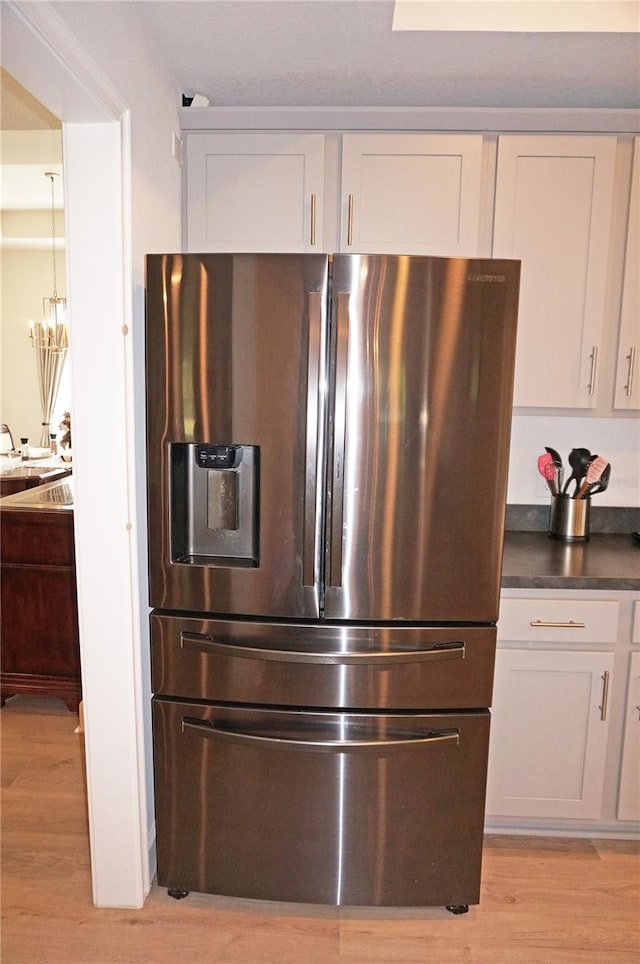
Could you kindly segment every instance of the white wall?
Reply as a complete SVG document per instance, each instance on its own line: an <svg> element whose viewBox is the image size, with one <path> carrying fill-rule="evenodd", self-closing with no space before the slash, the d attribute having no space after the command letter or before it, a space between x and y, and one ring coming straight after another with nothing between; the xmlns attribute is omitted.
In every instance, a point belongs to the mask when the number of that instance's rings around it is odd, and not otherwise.
<svg viewBox="0 0 640 964"><path fill-rule="evenodd" d="M609 418L518 414L513 417L508 493L507 502L515 504L549 504L549 493L544 480L537 471L537 459L547 445L556 449L567 467L567 456L573 447L583 447L608 459L612 467L608 490L595 496L593 506L640 506L640 420L636 418Z"/></svg>

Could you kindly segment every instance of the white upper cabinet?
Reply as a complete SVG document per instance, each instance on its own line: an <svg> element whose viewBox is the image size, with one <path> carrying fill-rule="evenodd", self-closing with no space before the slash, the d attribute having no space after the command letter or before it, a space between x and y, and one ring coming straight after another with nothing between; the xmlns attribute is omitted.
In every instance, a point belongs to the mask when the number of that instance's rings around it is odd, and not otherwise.
<svg viewBox="0 0 640 964"><path fill-rule="evenodd" d="M187 142L186 198L187 250L191 252L305 252L322 251L324 190L324 135L292 133L239 133L191 132Z"/></svg>
<svg viewBox="0 0 640 964"><path fill-rule="evenodd" d="M481 201L482 135L400 134L379 133L375 134L344 134L342 141L341 207L339 250L343 252L473 256L478 253Z"/></svg>
<svg viewBox="0 0 640 964"><path fill-rule="evenodd" d="M591 408L597 403L598 367L604 319L616 147L615 136L552 135L507 135L499 137L494 224L493 256L522 259L522 270L514 402L515 406Z"/></svg>
<svg viewBox="0 0 640 964"><path fill-rule="evenodd" d="M620 409L640 409L640 136L634 140L634 154L623 290L615 388L614 407Z"/></svg>

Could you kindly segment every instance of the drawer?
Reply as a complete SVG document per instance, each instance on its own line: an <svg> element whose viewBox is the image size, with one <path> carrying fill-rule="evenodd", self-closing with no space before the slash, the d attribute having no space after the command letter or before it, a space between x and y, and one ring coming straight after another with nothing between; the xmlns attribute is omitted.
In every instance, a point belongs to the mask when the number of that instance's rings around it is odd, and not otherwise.
<svg viewBox="0 0 640 964"><path fill-rule="evenodd" d="M159 886L261 900L345 905L428 906L478 902L489 724L489 711L434 714L386 714L280 711L269 708L179 702L154 698L153 706L158 868Z"/></svg>
<svg viewBox="0 0 640 964"><path fill-rule="evenodd" d="M617 637L619 603L615 601L597 600L529 598L525 599L502 598L498 626L498 639L506 640L574 642L614 642Z"/></svg>
<svg viewBox="0 0 640 964"><path fill-rule="evenodd" d="M495 645L495 627L434 627L342 626L248 622L177 616L151 613L152 685L154 693L173 697L241 703L269 703L273 705L390 709L451 709L489 706L492 694Z"/></svg>
<svg viewBox="0 0 640 964"><path fill-rule="evenodd" d="M640 643L640 602L636 602L634 605L634 613L632 633L632 641L635 643Z"/></svg>

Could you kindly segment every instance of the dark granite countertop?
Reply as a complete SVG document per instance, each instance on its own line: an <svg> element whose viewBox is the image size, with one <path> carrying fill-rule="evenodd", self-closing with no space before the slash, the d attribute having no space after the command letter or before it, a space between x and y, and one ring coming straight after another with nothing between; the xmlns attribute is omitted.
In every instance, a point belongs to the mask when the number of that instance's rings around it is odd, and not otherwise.
<svg viewBox="0 0 640 964"><path fill-rule="evenodd" d="M502 588L539 589L561 589L639 591L640 587L640 545L633 541L629 533L594 533L587 542L569 544L549 538L546 532L534 531L509 531L505 532L502 583Z"/></svg>

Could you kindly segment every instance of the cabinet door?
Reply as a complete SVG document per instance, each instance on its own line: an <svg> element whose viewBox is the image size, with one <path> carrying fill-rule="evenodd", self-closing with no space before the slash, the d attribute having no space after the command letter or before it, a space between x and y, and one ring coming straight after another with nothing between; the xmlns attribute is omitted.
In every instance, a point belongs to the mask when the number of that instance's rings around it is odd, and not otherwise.
<svg viewBox="0 0 640 964"><path fill-rule="evenodd" d="M640 138L635 138L632 180L623 291L615 389L614 407L620 409L640 409L640 197Z"/></svg>
<svg viewBox="0 0 640 964"><path fill-rule="evenodd" d="M324 136L320 134L298 134L222 133L192 132L187 137L186 181L187 251L194 252L301 252L322 250L322 228L324 169Z"/></svg>
<svg viewBox="0 0 640 964"><path fill-rule="evenodd" d="M384 134L347 134L343 136L340 251L354 253L418 254L452 256L473 256L479 254L480 197L482 158L482 135Z"/></svg>
<svg viewBox="0 0 640 964"><path fill-rule="evenodd" d="M636 652L631 655L630 672L622 760L618 807L618 818L622 820L640 820L640 653Z"/></svg>
<svg viewBox="0 0 640 964"><path fill-rule="evenodd" d="M598 360L603 323L616 144L614 136L506 135L499 138L495 208L493 255L522 259L522 269L514 402L515 406L592 408L596 403Z"/></svg>
<svg viewBox="0 0 640 964"><path fill-rule="evenodd" d="M487 794L487 814L492 815L567 818L598 818L601 810L607 734L607 692L614 654L598 652L569 652L514 650L497 651Z"/></svg>

